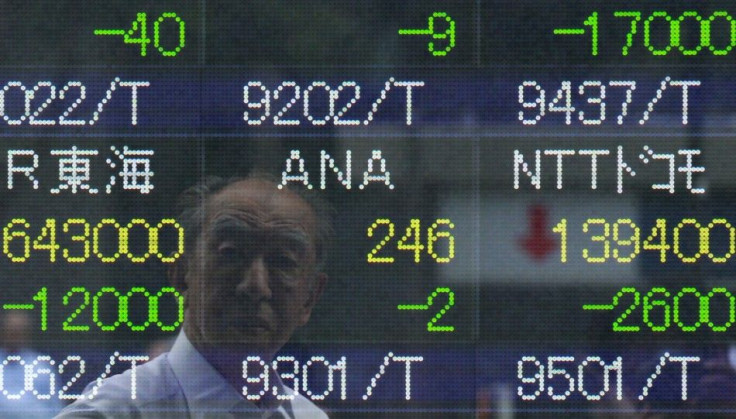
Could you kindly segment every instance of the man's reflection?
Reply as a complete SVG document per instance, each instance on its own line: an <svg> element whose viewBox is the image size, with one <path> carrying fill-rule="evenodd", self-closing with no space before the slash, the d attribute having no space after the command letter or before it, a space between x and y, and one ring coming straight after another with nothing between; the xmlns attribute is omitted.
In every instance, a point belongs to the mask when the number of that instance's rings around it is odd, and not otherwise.
<svg viewBox="0 0 736 419"><path fill-rule="evenodd" d="M185 254L170 271L170 278L185 297L185 318L182 330L170 352L135 369L135 381L132 371L107 379L96 390L93 382L85 390L86 399L77 401L62 412L61 417L115 417L138 416L151 417L191 415L195 417L259 417L318 418L327 416L307 399L282 384L277 373L271 369L268 378L262 377L264 364L268 370L276 353L290 338L296 329L306 324L328 278L321 270L325 245L330 229L325 212L317 201L293 191L278 188L275 182L258 176L245 179L228 181L212 178L182 194L182 213L179 219L187 235ZM250 381L243 377L242 361L251 359L249 367L258 371L249 373Z"/></svg>

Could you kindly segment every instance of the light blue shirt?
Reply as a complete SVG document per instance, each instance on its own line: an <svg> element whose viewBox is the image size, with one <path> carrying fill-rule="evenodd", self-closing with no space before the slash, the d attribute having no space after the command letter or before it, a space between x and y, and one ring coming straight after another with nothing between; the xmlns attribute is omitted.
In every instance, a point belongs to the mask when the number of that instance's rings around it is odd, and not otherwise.
<svg viewBox="0 0 736 419"><path fill-rule="evenodd" d="M62 409L63 405L58 396L59 383L58 375L49 373L55 373L57 369L49 364L50 356L45 362L41 354L29 349L25 349L17 353L10 354L0 349L0 363L5 363L2 368L2 391L0 391L0 418L17 418L30 419L51 417ZM27 390L25 381L27 369L36 376L31 378L33 391ZM42 370L47 372L38 374ZM26 365L21 365L20 360ZM32 364L38 360L37 364Z"/></svg>
<svg viewBox="0 0 736 419"><path fill-rule="evenodd" d="M218 373L193 346L182 330L170 352L142 365L118 375L105 379L96 390L96 382L90 383L83 393L84 397L64 409L56 418L184 418L233 418L274 419L278 418L301 419L326 419L327 415L310 401L282 384L277 374L271 374L271 378L280 389L279 394L288 395L292 399L278 401L271 409L262 409L247 399Z"/></svg>

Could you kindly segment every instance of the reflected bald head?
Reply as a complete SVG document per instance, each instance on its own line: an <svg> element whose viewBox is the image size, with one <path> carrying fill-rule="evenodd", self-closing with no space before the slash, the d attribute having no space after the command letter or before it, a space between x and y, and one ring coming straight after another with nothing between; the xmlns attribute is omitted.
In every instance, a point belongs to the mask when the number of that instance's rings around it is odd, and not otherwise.
<svg viewBox="0 0 736 419"><path fill-rule="evenodd" d="M207 218L208 206L214 198L222 193L229 195L236 194L240 191L252 188L262 191L260 197L268 200L280 195L291 195L299 199L315 216L315 228L312 235L314 243L318 269L324 265L326 254L325 248L332 234L331 218L333 211L327 203L311 191L286 187L279 189L280 183L273 177L262 174L257 174L242 178L233 178L225 179L218 177L206 177L198 184L186 190L180 195L178 205L179 213L178 222L184 227L185 235L186 254L192 254L195 245L201 234L203 226ZM237 184L238 188L229 188ZM225 189L231 189L227 193Z"/></svg>

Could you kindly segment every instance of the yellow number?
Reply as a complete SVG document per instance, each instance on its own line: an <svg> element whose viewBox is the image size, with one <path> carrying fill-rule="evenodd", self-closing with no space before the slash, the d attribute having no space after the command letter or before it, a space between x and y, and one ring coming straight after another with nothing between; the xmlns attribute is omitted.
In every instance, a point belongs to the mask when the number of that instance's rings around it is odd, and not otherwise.
<svg viewBox="0 0 736 419"><path fill-rule="evenodd" d="M157 229L152 229L150 225L143 219L133 219L125 227L120 230L120 252L125 254L133 263L143 263L153 252L153 254L157 253ZM130 229L136 225L142 226L146 229L148 238L148 251L141 256L136 256L131 252L129 250L129 235Z"/></svg>
<svg viewBox="0 0 736 419"><path fill-rule="evenodd" d="M367 254L367 261L370 263L394 263L394 257L376 257L377 253L394 237L395 231L394 233L395 225L388 219L378 219L368 228L367 233L368 237L373 237L375 229L382 225L388 226L388 234Z"/></svg>
<svg viewBox="0 0 736 419"><path fill-rule="evenodd" d="M114 262L119 258L121 253L127 253L127 231L122 231L121 226L113 219L103 219L93 228L93 250L96 256L104 263L110 263ZM106 225L114 226L118 234L118 250L111 256L106 256L99 250L99 232Z"/></svg>
<svg viewBox="0 0 736 419"><path fill-rule="evenodd" d="M82 226L82 234L73 235L69 238L75 242L82 242L82 256L72 256L67 248L63 249L62 253L65 260L71 263L83 263L90 257L90 243L89 239L90 233L90 224L84 219L68 219L63 225L63 233L70 233L70 227L78 225Z"/></svg>
<svg viewBox="0 0 736 419"><path fill-rule="evenodd" d="M705 252L705 254L709 253L709 232L708 228L703 228L699 222L694 219L684 219L673 229L673 251L684 263L695 263ZM680 250L680 230L687 225L691 225L697 229L699 233L699 250L692 256L685 256Z"/></svg>
<svg viewBox="0 0 736 419"><path fill-rule="evenodd" d="M657 219L654 227L652 227L651 234L643 241L642 245L645 250L658 250L660 253L660 262L665 264L667 252L671 246L667 244L666 225L666 219ZM658 239L658 243L654 243L656 239Z"/></svg>
<svg viewBox="0 0 736 419"><path fill-rule="evenodd" d="M450 231L442 231L434 232L439 226L443 225L447 226L450 230L454 229L454 224L448 219L437 219L436 222L431 225L428 230L428 240L427 251L437 263L449 263L454 258L455 252L455 240ZM448 257L440 257L434 250L435 242L441 238L448 238Z"/></svg>
<svg viewBox="0 0 736 419"><path fill-rule="evenodd" d="M178 223L173 219L164 219L157 224L155 228L152 228L149 232L149 238L152 248L156 249L155 252L158 258L165 263L171 263L177 260L184 252L184 230L179 223ZM158 241L160 230L166 225L170 225L177 230L177 251L167 257L159 251ZM155 233L152 231L155 230Z"/></svg>
<svg viewBox="0 0 736 419"><path fill-rule="evenodd" d="M30 238L25 230L10 231L16 226L20 226L26 229L30 229L30 224L26 222L26 220L21 218L17 218L10 221L5 227L3 231L3 251L6 256L11 259L12 262L25 262L30 256ZM12 252L10 248L10 243L16 239L21 239L23 244L23 251L22 255L18 255Z"/></svg>
<svg viewBox="0 0 736 419"><path fill-rule="evenodd" d="M603 219L588 219L583 225L583 232L588 233L591 226L599 225L603 227L603 234L591 236L591 241L596 242L603 242L602 256L591 256L589 251L586 247L582 252L583 258L590 263L604 263L610 258L610 243L608 239L610 235L610 225Z"/></svg>
<svg viewBox="0 0 736 419"><path fill-rule="evenodd" d="M560 259L561 263L567 263L567 219L562 219L553 229L552 231L561 235L560 246Z"/></svg>
<svg viewBox="0 0 736 419"><path fill-rule="evenodd" d="M50 262L55 262L56 258L56 252L60 247L56 241L56 219L47 219L46 224L41 230L40 234L33 242L33 250L48 250L49 254ZM44 238L48 238L48 243L43 243Z"/></svg>
<svg viewBox="0 0 736 419"><path fill-rule="evenodd" d="M613 239L618 247L613 249L613 256L618 262L625 263L631 262L640 252L640 228L629 219L619 219L613 226ZM628 226L632 231L631 235L626 239L620 239L620 226ZM622 246L632 246L631 252L627 255L624 255L618 248Z"/></svg>
<svg viewBox="0 0 736 419"><path fill-rule="evenodd" d="M404 250L414 251L414 262L419 264L421 252L425 247L421 244L420 231L420 219L412 219L410 222L410 226L406 228L406 232L397 243L397 249ZM412 240L413 244L407 244Z"/></svg>
<svg viewBox="0 0 736 419"><path fill-rule="evenodd" d="M723 219L713 219L712 221L708 226L709 234L713 227L717 225L721 225L725 227L729 234L729 249L727 253L720 257L716 257L712 252L708 252L709 258L715 263L725 263L736 251L736 230L727 220Z"/></svg>

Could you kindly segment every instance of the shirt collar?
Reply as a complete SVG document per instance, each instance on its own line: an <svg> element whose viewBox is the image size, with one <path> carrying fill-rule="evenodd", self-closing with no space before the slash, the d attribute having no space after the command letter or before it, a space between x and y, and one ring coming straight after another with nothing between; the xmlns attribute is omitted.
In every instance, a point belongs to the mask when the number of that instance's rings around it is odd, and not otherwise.
<svg viewBox="0 0 736 419"><path fill-rule="evenodd" d="M268 417L277 410L287 417L292 417L290 404L271 395L270 390L264 397L264 402L269 407L262 409L252 402L243 397L239 389L234 388L220 373L215 370L191 343L182 329L168 355L169 362L174 373L178 380L188 404L191 412L241 412L245 411L262 412L264 417ZM270 389L276 386L279 394L294 394L291 390L284 385L277 373L272 370L269 375ZM232 366L241 369L242 365Z"/></svg>

